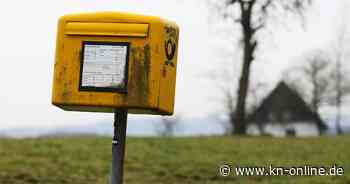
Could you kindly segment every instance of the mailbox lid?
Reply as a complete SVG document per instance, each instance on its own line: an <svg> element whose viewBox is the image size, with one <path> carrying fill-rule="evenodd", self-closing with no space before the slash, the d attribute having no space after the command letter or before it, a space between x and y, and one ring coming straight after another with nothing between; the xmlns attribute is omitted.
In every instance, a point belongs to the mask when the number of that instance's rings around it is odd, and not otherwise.
<svg viewBox="0 0 350 184"><path fill-rule="evenodd" d="M149 24L137 23L104 23L82 22L68 22L65 27L65 34L73 36L76 35L76 36L81 35L81 36L85 35L92 36L110 36L131 37L147 37L148 35Z"/></svg>
<svg viewBox="0 0 350 184"><path fill-rule="evenodd" d="M148 16L135 14L131 13L117 12L91 12L93 13L72 14L66 15L61 17L59 21L62 23L73 22L85 22L106 23L139 23L144 24L161 23L162 21L163 20L159 17L155 16Z"/></svg>

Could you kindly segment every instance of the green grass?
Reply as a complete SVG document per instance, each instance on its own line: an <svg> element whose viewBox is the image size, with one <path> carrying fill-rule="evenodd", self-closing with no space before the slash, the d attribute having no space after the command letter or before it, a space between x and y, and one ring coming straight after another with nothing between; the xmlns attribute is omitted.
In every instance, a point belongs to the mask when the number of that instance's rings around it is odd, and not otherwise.
<svg viewBox="0 0 350 184"><path fill-rule="evenodd" d="M170 184L227 184L231 183L248 184L287 183L310 184L329 183L350 184L350 137L344 136L340 137L302 138L285 138L281 139L265 137L260 138L246 137L209 137L187 138L128 138L125 166L125 184L159 184L163 183ZM104 184L108 183L111 155L111 139L104 137L67 137L63 138L50 138L17 140L9 139L0 139L0 184L63 184L67 183L76 184ZM239 176L220 177L218 171L219 165L225 163L243 166L267 166L271 164L278 166L298 166L307 165L328 167L334 164L344 167L345 174L341 176L254 176L247 177Z"/></svg>

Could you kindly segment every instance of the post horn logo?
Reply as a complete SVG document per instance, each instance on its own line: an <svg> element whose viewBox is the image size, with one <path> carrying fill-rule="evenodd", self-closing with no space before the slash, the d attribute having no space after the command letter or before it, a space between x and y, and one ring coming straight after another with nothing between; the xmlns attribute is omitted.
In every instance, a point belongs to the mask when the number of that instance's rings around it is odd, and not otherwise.
<svg viewBox="0 0 350 184"><path fill-rule="evenodd" d="M177 35L177 30L174 28L170 26L169 27L165 27L166 40L165 43L165 49L166 59L165 64L174 67L175 65L172 61L175 55L177 47L176 43Z"/></svg>
<svg viewBox="0 0 350 184"><path fill-rule="evenodd" d="M165 44L165 50L166 56L168 60L172 60L174 57L176 49L176 45L172 39L170 39L166 41Z"/></svg>

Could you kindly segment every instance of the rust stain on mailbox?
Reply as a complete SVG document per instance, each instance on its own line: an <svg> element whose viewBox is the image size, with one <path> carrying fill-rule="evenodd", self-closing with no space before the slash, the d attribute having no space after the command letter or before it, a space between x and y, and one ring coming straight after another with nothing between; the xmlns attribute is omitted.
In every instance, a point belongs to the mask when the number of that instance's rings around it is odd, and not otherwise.
<svg viewBox="0 0 350 184"><path fill-rule="evenodd" d="M132 48L131 51L132 65L130 70L133 71L131 75L131 79L129 83L129 89L134 92L129 95L128 98L129 101L135 100L143 105L147 105L147 100L150 92L149 85L150 61L150 49L149 45L145 45L144 47L140 47Z"/></svg>
<svg viewBox="0 0 350 184"><path fill-rule="evenodd" d="M65 110L97 112L113 112L117 109L128 109L129 113L173 115L174 107L178 42L179 28L175 23L156 17L114 12L94 13L66 15L60 18L58 27L52 98L52 103Z"/></svg>

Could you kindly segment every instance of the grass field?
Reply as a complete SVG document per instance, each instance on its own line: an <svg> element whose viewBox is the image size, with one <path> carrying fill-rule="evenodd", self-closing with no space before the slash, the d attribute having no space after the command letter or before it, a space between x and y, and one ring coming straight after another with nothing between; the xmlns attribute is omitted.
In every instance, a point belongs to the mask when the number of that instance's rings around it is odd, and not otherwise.
<svg viewBox="0 0 350 184"><path fill-rule="evenodd" d="M342 137L300 138L285 138L281 139L265 137L261 138L244 137L215 137L181 138L128 138L125 166L125 184L205 184L209 183L214 184L234 183L245 184L290 183L307 184L331 183L350 184L350 137L344 136ZM36 183L45 184L104 184L108 183L111 155L110 138L102 137L67 137L63 138L50 138L17 140L9 139L0 139L0 184L32 184ZM270 164L287 167L307 165L328 167L334 164L344 167L344 176L235 176L223 177L219 175L219 165L225 163L243 166L266 166Z"/></svg>

